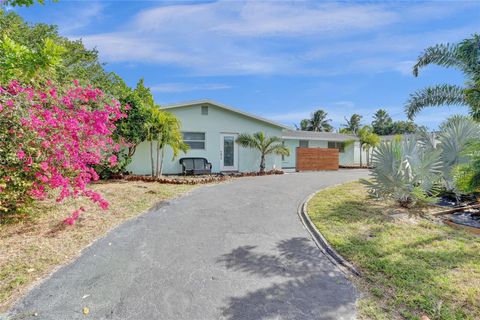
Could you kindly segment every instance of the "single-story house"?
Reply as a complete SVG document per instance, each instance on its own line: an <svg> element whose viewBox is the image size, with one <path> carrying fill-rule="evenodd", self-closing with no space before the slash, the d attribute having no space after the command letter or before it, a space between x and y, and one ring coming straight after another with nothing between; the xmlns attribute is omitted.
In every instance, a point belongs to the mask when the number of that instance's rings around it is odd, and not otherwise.
<svg viewBox="0 0 480 320"><path fill-rule="evenodd" d="M164 174L176 174L181 173L181 166L178 160L183 157L204 157L212 164L212 172L226 172L231 171L246 172L259 171L260 154L257 150L241 147L235 141L238 135L242 133L253 133L262 131L268 136L276 136L281 137L285 146L290 149L290 156L268 155L266 161L266 169L296 169L296 147L313 148L339 148L339 164L347 166L360 164L360 146L355 136L346 134L304 131L296 130L279 123L209 100L203 100L165 106L163 110L173 113L181 122L181 126L184 142L190 146L190 150L184 154L180 154L176 159L172 160L173 153L168 146L165 151ZM150 147L148 142L143 142L137 148L132 161L127 170L136 174L147 174L151 173Z"/></svg>

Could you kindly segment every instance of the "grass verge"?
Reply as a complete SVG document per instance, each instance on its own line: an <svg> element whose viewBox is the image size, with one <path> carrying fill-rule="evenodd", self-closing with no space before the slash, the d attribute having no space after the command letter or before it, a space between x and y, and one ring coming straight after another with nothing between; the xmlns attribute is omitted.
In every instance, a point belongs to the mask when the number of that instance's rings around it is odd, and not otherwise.
<svg viewBox="0 0 480 320"><path fill-rule="evenodd" d="M173 198L190 190L195 187L188 185L171 185L133 181L108 181L95 184L91 187L102 194L110 203L110 209L103 211L87 200L69 201L59 204L54 201L41 202L34 208L30 219L21 222L0 225L0 313L5 311L31 284L49 274L55 267L65 263L79 255L82 249L114 227L128 219L138 215L153 206L157 202ZM74 226L68 226L62 223L63 218L82 205L86 210Z"/></svg>
<svg viewBox="0 0 480 320"><path fill-rule="evenodd" d="M406 213L398 214L399 209L392 203L370 199L366 190L358 181L323 190L316 194L308 204L308 213L314 224L336 250L360 270L362 277L354 279L359 289L363 294L358 305L360 319L420 319L424 314L431 319L480 319L480 238L452 228L435 221Z"/></svg>

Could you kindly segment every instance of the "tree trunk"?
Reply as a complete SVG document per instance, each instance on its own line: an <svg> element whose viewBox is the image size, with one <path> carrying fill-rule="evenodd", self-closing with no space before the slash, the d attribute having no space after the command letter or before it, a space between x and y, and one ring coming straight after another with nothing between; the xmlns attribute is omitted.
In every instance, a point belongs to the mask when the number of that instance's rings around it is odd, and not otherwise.
<svg viewBox="0 0 480 320"><path fill-rule="evenodd" d="M150 143L150 148L151 164L151 176L154 177L155 175L154 168L154 164L153 147L153 140L151 140Z"/></svg>
<svg viewBox="0 0 480 320"><path fill-rule="evenodd" d="M265 156L263 153L261 156L260 169L260 173L264 173L265 171Z"/></svg>
<svg viewBox="0 0 480 320"><path fill-rule="evenodd" d="M160 148L161 150L159 142L157 140L157 144L156 161L156 170L155 174L157 178L159 177L159 173L160 173L159 169L160 165Z"/></svg>
<svg viewBox="0 0 480 320"><path fill-rule="evenodd" d="M134 145L128 148L128 157L131 158L134 154L136 150L137 145Z"/></svg>
<svg viewBox="0 0 480 320"><path fill-rule="evenodd" d="M367 154L365 156L367 159L367 167L370 167L370 147L368 147L367 150Z"/></svg>
<svg viewBox="0 0 480 320"><path fill-rule="evenodd" d="M160 170L159 175L161 176L163 175L163 171L164 155L164 151L165 149L164 146L161 150L161 155Z"/></svg>
<svg viewBox="0 0 480 320"><path fill-rule="evenodd" d="M360 167L362 167L362 145L360 142Z"/></svg>

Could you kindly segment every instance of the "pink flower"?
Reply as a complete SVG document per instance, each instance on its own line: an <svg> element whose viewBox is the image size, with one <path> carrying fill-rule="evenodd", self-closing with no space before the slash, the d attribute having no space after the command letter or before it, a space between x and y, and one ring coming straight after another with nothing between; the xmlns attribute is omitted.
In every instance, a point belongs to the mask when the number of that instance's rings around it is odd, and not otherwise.
<svg viewBox="0 0 480 320"><path fill-rule="evenodd" d="M19 150L18 152L17 150L17 155L18 159L22 160L25 156L25 152L23 150Z"/></svg>
<svg viewBox="0 0 480 320"><path fill-rule="evenodd" d="M114 167L117 163L117 157L115 155L111 155L109 158L109 162L111 167Z"/></svg>
<svg viewBox="0 0 480 320"><path fill-rule="evenodd" d="M63 221L65 224L72 225L75 223L75 219L71 218L73 217L69 217L63 220Z"/></svg>
<svg viewBox="0 0 480 320"><path fill-rule="evenodd" d="M6 145L18 145L16 154L21 163L7 164L4 180L21 170L26 176L25 181L33 182L27 191L32 198L43 199L49 195L49 190L61 189L57 201L70 197L86 196L103 209L108 209L108 202L99 194L88 189L88 184L100 178L92 166L108 161L111 166L117 165L118 159L112 152L118 152L125 144L118 145L112 138L116 121L126 116L121 110L128 110L129 106L123 107L120 103L105 96L103 92L90 86L82 87L76 79L70 89L58 91L52 82L47 81L49 87L45 90L40 90L33 87L24 87L17 81L13 81L5 88L0 87L0 110L7 121L15 125L6 129L9 137L4 141L0 141L0 148ZM74 224L83 209L75 211L64 221L68 224ZM23 149L29 149L28 155ZM17 130L20 125L23 130Z"/></svg>
<svg viewBox="0 0 480 320"><path fill-rule="evenodd" d="M40 167L43 171L47 171L49 167L47 162L42 162L41 164L40 162Z"/></svg>

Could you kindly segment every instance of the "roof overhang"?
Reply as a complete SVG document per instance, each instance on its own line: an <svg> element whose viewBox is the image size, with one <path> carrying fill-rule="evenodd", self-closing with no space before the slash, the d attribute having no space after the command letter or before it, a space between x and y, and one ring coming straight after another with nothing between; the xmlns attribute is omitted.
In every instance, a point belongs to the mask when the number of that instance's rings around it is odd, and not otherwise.
<svg viewBox="0 0 480 320"><path fill-rule="evenodd" d="M359 138L353 135L325 132L319 132L303 131L297 130L299 131L292 131L284 132L284 135L282 135L282 139L287 140L304 140L327 141L338 141L342 142L349 141L357 141Z"/></svg>

